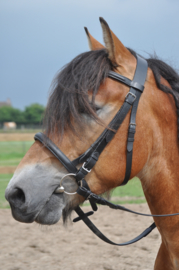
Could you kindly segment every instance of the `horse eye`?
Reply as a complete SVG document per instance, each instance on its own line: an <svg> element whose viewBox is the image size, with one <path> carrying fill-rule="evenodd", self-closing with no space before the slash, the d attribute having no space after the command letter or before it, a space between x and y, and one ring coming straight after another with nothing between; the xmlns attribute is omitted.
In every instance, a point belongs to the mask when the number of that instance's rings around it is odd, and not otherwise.
<svg viewBox="0 0 179 270"><path fill-rule="evenodd" d="M101 110L101 106L100 108L99 106L95 104L95 106L94 106L91 104L90 104L93 109L96 113L100 111ZM82 114L88 113L87 112L84 107L82 107L78 109L79 113Z"/></svg>
<svg viewBox="0 0 179 270"><path fill-rule="evenodd" d="M80 114L84 114L86 112L84 108L79 108L78 110Z"/></svg>
<svg viewBox="0 0 179 270"><path fill-rule="evenodd" d="M95 112L97 112L102 108L97 105L95 103L94 106L91 102L90 104L92 108L93 108Z"/></svg>
<svg viewBox="0 0 179 270"><path fill-rule="evenodd" d="M101 108L100 107L96 105L95 107L95 111L98 112Z"/></svg>

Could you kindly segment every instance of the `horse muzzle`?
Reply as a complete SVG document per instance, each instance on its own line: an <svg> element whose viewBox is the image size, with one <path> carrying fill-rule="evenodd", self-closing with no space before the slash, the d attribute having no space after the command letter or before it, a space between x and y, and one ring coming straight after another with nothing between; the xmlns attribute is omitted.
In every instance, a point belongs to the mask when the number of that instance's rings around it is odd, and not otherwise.
<svg viewBox="0 0 179 270"><path fill-rule="evenodd" d="M34 221L43 224L53 224L57 222L60 218L62 214L62 211L72 196L69 196L64 193L57 193L56 191L59 187L61 182L64 178L64 174L58 172L53 170L54 169L50 170L43 165L39 165L31 168L25 168L19 173L14 175L9 184L5 192L5 196L11 207L13 217L17 220L21 222L30 223ZM75 193L78 186L75 181L67 177L63 183L63 186L66 191L70 193Z"/></svg>

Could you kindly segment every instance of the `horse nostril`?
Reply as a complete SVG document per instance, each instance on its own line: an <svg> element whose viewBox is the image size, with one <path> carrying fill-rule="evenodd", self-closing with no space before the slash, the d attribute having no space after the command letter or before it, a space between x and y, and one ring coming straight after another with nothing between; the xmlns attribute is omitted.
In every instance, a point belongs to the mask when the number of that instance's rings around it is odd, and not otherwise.
<svg viewBox="0 0 179 270"><path fill-rule="evenodd" d="M10 194L9 198L9 202L15 206L15 207L19 207L23 204L25 203L25 195L22 189L20 188L15 188L11 194Z"/></svg>

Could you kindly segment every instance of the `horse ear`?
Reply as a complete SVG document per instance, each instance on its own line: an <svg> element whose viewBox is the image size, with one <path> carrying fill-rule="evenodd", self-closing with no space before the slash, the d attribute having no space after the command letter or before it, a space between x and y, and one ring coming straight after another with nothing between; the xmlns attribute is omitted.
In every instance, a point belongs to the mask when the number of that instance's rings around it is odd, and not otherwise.
<svg viewBox="0 0 179 270"><path fill-rule="evenodd" d="M103 45L94 38L92 36L89 32L87 28L85 26L84 28L88 39L88 43L91 50L94 50L101 49L105 48Z"/></svg>
<svg viewBox="0 0 179 270"><path fill-rule="evenodd" d="M116 65L121 65L121 63L126 62L123 60L127 60L131 59L131 54L128 50L121 42L117 37L110 29L106 21L101 17L99 17L103 32L103 38L107 49L109 54L109 59Z"/></svg>

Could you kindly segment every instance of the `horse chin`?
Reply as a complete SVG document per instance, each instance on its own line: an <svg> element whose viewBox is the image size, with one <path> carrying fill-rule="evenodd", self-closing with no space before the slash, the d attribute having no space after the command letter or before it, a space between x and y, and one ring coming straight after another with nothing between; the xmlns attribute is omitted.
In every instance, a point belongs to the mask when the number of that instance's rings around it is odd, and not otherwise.
<svg viewBox="0 0 179 270"><path fill-rule="evenodd" d="M80 202L79 199L73 198L67 198L69 197L62 195L64 194L57 194L53 193L50 199L45 205L41 211L40 211L35 220L38 223L44 225L51 225L56 224L60 219L62 215L64 224L69 220L71 219L71 214L75 208L79 205Z"/></svg>
<svg viewBox="0 0 179 270"><path fill-rule="evenodd" d="M51 198L50 199L44 206L35 219L36 222L43 225L52 225L58 222L60 219L62 215L62 212L65 206L64 199L62 194L52 194Z"/></svg>

